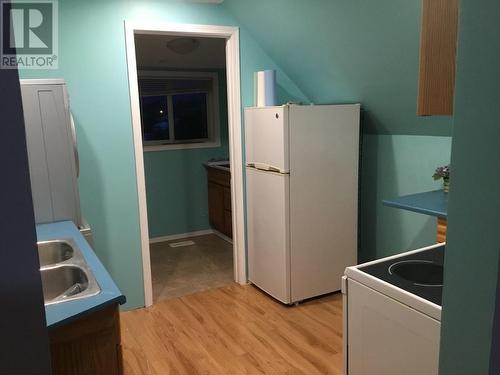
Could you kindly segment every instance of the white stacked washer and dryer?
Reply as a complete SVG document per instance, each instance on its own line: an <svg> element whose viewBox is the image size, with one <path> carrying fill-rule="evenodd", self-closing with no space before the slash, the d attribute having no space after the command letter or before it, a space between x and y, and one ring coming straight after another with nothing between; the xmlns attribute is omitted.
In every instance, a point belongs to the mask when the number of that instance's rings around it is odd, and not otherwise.
<svg viewBox="0 0 500 375"><path fill-rule="evenodd" d="M78 188L79 162L74 123L70 108L70 103L65 81L61 79L20 79L21 89L30 175L35 220L38 224L69 220L74 222L91 246L94 246L91 229L89 225L81 215L79 190Z"/></svg>

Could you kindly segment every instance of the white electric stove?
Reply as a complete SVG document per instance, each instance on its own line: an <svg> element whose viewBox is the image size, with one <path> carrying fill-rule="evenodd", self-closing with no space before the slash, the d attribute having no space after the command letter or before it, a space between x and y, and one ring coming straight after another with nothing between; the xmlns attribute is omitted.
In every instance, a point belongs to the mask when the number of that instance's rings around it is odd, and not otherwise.
<svg viewBox="0 0 500 375"><path fill-rule="evenodd" d="M444 244L438 244L351 267L346 268L342 286L344 313L344 375L438 375L441 313L441 301L443 277Z"/></svg>

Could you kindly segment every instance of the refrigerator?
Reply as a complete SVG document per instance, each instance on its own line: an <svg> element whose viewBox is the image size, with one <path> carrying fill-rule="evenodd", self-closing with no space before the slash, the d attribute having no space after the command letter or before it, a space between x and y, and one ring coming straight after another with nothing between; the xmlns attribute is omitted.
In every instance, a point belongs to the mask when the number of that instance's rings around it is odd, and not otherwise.
<svg viewBox="0 0 500 375"><path fill-rule="evenodd" d="M245 108L246 207L249 281L276 299L286 304L292 304L317 296L340 290L342 276L346 267L357 264L359 143L360 125L360 104L343 105L287 105L271 107Z"/></svg>

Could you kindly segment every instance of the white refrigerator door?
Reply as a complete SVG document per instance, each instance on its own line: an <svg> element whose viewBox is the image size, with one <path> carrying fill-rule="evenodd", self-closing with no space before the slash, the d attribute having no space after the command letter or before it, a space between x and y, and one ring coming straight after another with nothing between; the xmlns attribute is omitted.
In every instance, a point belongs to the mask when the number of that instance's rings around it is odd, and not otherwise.
<svg viewBox="0 0 500 375"><path fill-rule="evenodd" d="M252 168L246 168L247 204L248 257L249 280L257 286L275 298L285 303L290 303L289 244L289 175L263 171Z"/></svg>
<svg viewBox="0 0 500 375"><path fill-rule="evenodd" d="M289 144L288 106L279 106L281 107L249 108L245 109L245 148L246 164L261 169L285 173L289 173L289 156L288 152Z"/></svg>
<svg viewBox="0 0 500 375"><path fill-rule="evenodd" d="M360 105L290 106L290 184L291 278L291 299L295 302L341 289L341 278L346 267L357 264L358 186L359 127L359 117Z"/></svg>

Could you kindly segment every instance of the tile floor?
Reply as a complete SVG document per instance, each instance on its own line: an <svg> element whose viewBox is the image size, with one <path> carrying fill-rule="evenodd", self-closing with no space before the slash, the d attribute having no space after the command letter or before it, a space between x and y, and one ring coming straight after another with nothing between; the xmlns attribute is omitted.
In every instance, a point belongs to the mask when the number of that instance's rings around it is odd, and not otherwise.
<svg viewBox="0 0 500 375"><path fill-rule="evenodd" d="M153 289L153 299L155 303L164 300L187 295L200 291L227 285L233 282L233 249L231 244L214 234L151 244L151 258ZM195 245L171 248L169 244L189 240L194 241Z"/></svg>

